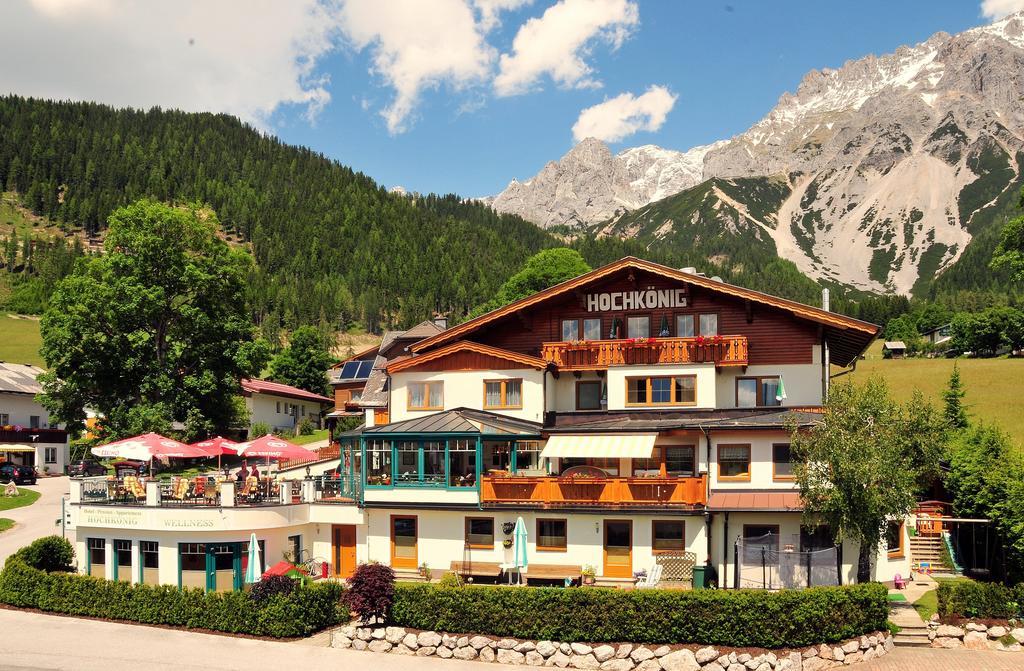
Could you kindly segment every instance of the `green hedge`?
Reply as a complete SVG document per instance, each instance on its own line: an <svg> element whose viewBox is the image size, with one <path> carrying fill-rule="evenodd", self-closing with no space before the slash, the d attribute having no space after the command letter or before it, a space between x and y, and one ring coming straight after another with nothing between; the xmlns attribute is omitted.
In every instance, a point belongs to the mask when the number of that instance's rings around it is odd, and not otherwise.
<svg viewBox="0 0 1024 671"><path fill-rule="evenodd" d="M291 597L273 596L258 604L244 592L207 593L200 589L165 586L134 585L70 573L49 573L32 568L18 557L10 557L0 574L0 602L13 606L37 608L46 611L108 619L283 638L308 635L329 626L348 621L348 611L341 604L341 586L336 583L313 584L298 590Z"/></svg>
<svg viewBox="0 0 1024 671"><path fill-rule="evenodd" d="M1024 612L1024 583L1011 587L995 583L983 583L965 580L939 582L938 590L938 612L942 618L965 617L1006 619L1018 617Z"/></svg>
<svg viewBox="0 0 1024 671"><path fill-rule="evenodd" d="M597 588L574 589L479 586L444 587L428 584L398 584L391 615L395 625L456 633L476 633L540 640L607 642L692 643L773 648L799 646L834 641L885 629L888 615L887 589L879 583L774 592L748 590L734 591L621 590Z"/></svg>

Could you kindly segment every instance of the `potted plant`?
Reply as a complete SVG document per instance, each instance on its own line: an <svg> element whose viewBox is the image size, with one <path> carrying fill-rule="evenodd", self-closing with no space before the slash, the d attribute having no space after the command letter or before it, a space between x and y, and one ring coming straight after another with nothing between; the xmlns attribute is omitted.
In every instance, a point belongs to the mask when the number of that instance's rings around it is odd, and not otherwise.
<svg viewBox="0 0 1024 671"><path fill-rule="evenodd" d="M584 585L591 585L595 584L596 576L596 568L592 565L589 564L582 567L581 575Z"/></svg>
<svg viewBox="0 0 1024 671"><path fill-rule="evenodd" d="M514 531L515 526L515 522L507 521L502 524L502 530L504 534L509 535Z"/></svg>
<svg viewBox="0 0 1024 671"><path fill-rule="evenodd" d="M428 583L431 579L431 571L428 564L426 562L422 562L418 568L419 573Z"/></svg>
<svg viewBox="0 0 1024 671"><path fill-rule="evenodd" d="M511 549L515 541L511 538L505 538L502 543L504 548L507 549Z"/></svg>

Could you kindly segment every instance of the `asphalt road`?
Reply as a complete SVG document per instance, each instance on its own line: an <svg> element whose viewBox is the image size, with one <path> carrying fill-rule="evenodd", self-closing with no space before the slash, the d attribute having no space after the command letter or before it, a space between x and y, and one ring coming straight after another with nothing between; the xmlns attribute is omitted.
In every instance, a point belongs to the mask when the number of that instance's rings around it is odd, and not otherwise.
<svg viewBox="0 0 1024 671"><path fill-rule="evenodd" d="M31 489L41 492L41 497L33 505L0 512L0 516L15 520L16 526L9 530L0 534L0 565L16 550L43 536L61 533L60 527L55 524L62 514L61 501L69 491L69 482L67 476L40 478L35 486L21 486L27 489ZM73 532L68 532L69 540L75 541Z"/></svg>

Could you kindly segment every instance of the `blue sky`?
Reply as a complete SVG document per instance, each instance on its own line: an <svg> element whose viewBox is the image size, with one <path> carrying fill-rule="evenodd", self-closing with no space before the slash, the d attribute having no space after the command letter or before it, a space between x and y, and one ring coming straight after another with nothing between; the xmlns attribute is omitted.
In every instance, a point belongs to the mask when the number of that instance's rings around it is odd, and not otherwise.
<svg viewBox="0 0 1024 671"><path fill-rule="evenodd" d="M583 111L613 98L646 114L633 122L637 132L607 132L613 150L650 143L681 150L738 134L765 115L785 90L794 91L805 72L921 41L938 31L958 32L1024 6L1024 0L937 0L826 2L615 0L327 0L134 3L123 0L13 0L0 4L0 63L19 62L19 68L0 69L0 91L143 107L154 105L234 113L291 143L306 145L371 176L386 186L476 196L499 192L511 178L527 178L574 145L573 128ZM622 108L605 104L588 116L605 130Z"/></svg>

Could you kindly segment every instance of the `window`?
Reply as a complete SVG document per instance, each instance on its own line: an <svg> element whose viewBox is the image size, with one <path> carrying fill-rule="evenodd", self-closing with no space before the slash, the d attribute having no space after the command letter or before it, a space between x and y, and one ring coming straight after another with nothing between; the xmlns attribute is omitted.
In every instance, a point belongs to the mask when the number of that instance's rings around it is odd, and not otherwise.
<svg viewBox="0 0 1024 671"><path fill-rule="evenodd" d="M10 425L10 418L9 414L5 413L0 413L0 426Z"/></svg>
<svg viewBox="0 0 1024 671"><path fill-rule="evenodd" d="M817 525L819 526L809 527L801 526L800 537L800 552L813 552L832 549L835 545L831 532L827 525Z"/></svg>
<svg viewBox="0 0 1024 671"><path fill-rule="evenodd" d="M575 341L580 339L579 335L579 320L575 319L561 321L562 341Z"/></svg>
<svg viewBox="0 0 1024 671"><path fill-rule="evenodd" d="M718 334L718 314L701 314L699 317L700 335L709 336Z"/></svg>
<svg viewBox="0 0 1024 671"><path fill-rule="evenodd" d="M484 465L489 469L502 470L511 470L511 452L513 443L510 441L485 441L483 444Z"/></svg>
<svg viewBox="0 0 1024 671"><path fill-rule="evenodd" d="M598 340L602 339L601 328L601 320L598 318L583 319L583 335L585 340Z"/></svg>
<svg viewBox="0 0 1024 671"><path fill-rule="evenodd" d="M401 484L418 482L420 478L419 463L419 444L414 441L400 441L397 444L396 456L397 454L397 465L396 482Z"/></svg>
<svg viewBox="0 0 1024 671"><path fill-rule="evenodd" d="M441 441L426 441L422 444L423 458L423 473L421 481L423 484L443 486L446 480L445 473L445 443Z"/></svg>
<svg viewBox="0 0 1024 671"><path fill-rule="evenodd" d="M511 409L522 408L522 379L509 379L507 380L489 380L484 382L484 409Z"/></svg>
<svg viewBox="0 0 1024 671"><path fill-rule="evenodd" d="M114 553L116 560L116 567L117 579L126 582L131 582L131 569L132 563L131 540L114 539Z"/></svg>
<svg viewBox="0 0 1024 671"><path fill-rule="evenodd" d="M631 316L627 318L627 338L645 338L650 336L650 316Z"/></svg>
<svg viewBox="0 0 1024 671"><path fill-rule="evenodd" d="M540 441L517 441L515 445L515 458L517 471L542 471L540 464L540 454L542 450Z"/></svg>
<svg viewBox="0 0 1024 671"><path fill-rule="evenodd" d="M465 537L466 543L470 548L483 549L494 549L494 518L467 517L465 521Z"/></svg>
<svg viewBox="0 0 1024 671"><path fill-rule="evenodd" d="M743 525L743 562L757 565L763 560L770 565L778 561L779 543L779 525Z"/></svg>
<svg viewBox="0 0 1024 671"><path fill-rule="evenodd" d="M302 540L301 535L293 535L287 537L288 544L290 547L291 556L294 563L297 563L303 561L302 552Z"/></svg>
<svg viewBox="0 0 1024 671"><path fill-rule="evenodd" d="M105 561L106 557L105 546L105 539L99 538L87 538L87 546L89 569L89 574L95 577L105 578Z"/></svg>
<svg viewBox="0 0 1024 671"><path fill-rule="evenodd" d="M736 407L742 407L781 406L781 397L780 380L779 376L762 376L754 377L736 378Z"/></svg>
<svg viewBox="0 0 1024 671"><path fill-rule="evenodd" d="M159 554L159 546L157 542L151 541L140 541L140 558L142 565L142 582L146 584L158 584Z"/></svg>
<svg viewBox="0 0 1024 671"><path fill-rule="evenodd" d="M538 551L565 551L567 548L567 521L564 519L537 519L537 541L536 543Z"/></svg>
<svg viewBox="0 0 1024 671"><path fill-rule="evenodd" d="M306 408L304 404L300 406L301 410L301 416L305 417L306 415Z"/></svg>
<svg viewBox="0 0 1024 671"><path fill-rule="evenodd" d="M676 337L692 337L695 335L694 326L694 315L690 314L676 315Z"/></svg>
<svg viewBox="0 0 1024 671"><path fill-rule="evenodd" d="M717 447L719 475L719 480L750 481L750 445L728 445L722 444Z"/></svg>
<svg viewBox="0 0 1024 671"><path fill-rule="evenodd" d="M276 408L275 412L278 414L282 413L281 412L281 403L278 401L274 403Z"/></svg>
<svg viewBox="0 0 1024 671"><path fill-rule="evenodd" d="M600 410L602 406L603 388L603 383L600 381L581 381L576 383L576 406L577 410Z"/></svg>
<svg viewBox="0 0 1024 671"><path fill-rule="evenodd" d="M683 520L653 520L652 525L652 550L655 554L669 552L685 552L685 529Z"/></svg>
<svg viewBox="0 0 1024 671"><path fill-rule="evenodd" d="M375 441L367 443L366 485L387 486L391 484L392 472L392 450L390 441Z"/></svg>
<svg viewBox="0 0 1024 671"><path fill-rule="evenodd" d="M897 520L886 522L885 529L884 540L887 553L889 558L899 558L904 556L903 539L903 530L904 526L902 522Z"/></svg>
<svg viewBox="0 0 1024 671"><path fill-rule="evenodd" d="M40 416L34 415L30 415L30 429L36 429L40 428Z"/></svg>
<svg viewBox="0 0 1024 671"><path fill-rule="evenodd" d="M44 460L46 464L57 464L57 448L47 447L44 451Z"/></svg>
<svg viewBox="0 0 1024 671"><path fill-rule="evenodd" d="M415 568L417 555L417 518L413 516L404 516L395 515L391 516L392 531L392 565L399 564L399 567Z"/></svg>
<svg viewBox="0 0 1024 671"><path fill-rule="evenodd" d="M791 456L791 448L790 444L773 444L773 479L777 481L786 481L793 480L793 474Z"/></svg>
<svg viewBox="0 0 1024 671"><path fill-rule="evenodd" d="M626 405L696 405L696 375L687 375L686 376L627 378L627 392Z"/></svg>
<svg viewBox="0 0 1024 671"><path fill-rule="evenodd" d="M619 475L619 470L620 460L616 458L576 457L560 458L559 463L561 473L578 466L587 466L600 469L608 476L615 477Z"/></svg>
<svg viewBox="0 0 1024 671"><path fill-rule="evenodd" d="M407 408L410 410L443 410L443 382L437 381L435 382L414 382L409 384L408 391L408 401Z"/></svg>
<svg viewBox="0 0 1024 671"><path fill-rule="evenodd" d="M669 447L664 447L665 453L666 474L671 477L695 477L696 471L695 454L696 450L694 446L673 446Z"/></svg>
<svg viewBox="0 0 1024 671"><path fill-rule="evenodd" d="M448 467L448 487L473 487L476 483L476 442L465 439L449 440L448 445L449 462Z"/></svg>

